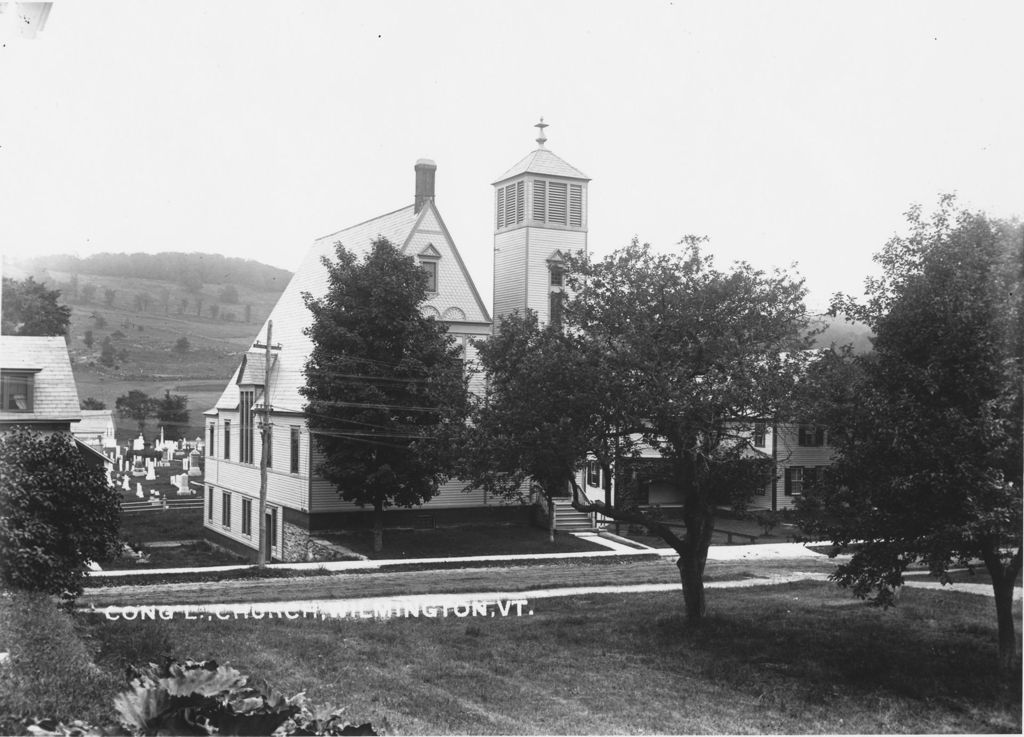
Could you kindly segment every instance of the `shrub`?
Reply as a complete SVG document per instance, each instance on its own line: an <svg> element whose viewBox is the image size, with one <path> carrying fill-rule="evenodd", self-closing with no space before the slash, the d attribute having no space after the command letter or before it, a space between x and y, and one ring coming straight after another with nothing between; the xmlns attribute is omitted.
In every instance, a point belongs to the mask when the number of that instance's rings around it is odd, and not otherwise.
<svg viewBox="0 0 1024 737"><path fill-rule="evenodd" d="M274 690L262 680L249 684L249 679L234 668L211 661L177 661L169 659L162 665L150 665L141 669L128 668L130 689L114 697L114 707L122 725L133 735L203 735L216 734L239 735L377 735L370 723L351 725L344 720L340 710L308 708L303 692L289 698ZM86 722L75 720L68 724L54 719L25 721L34 734L69 735L98 735L107 733Z"/></svg>
<svg viewBox="0 0 1024 737"><path fill-rule="evenodd" d="M81 590L89 561L103 559L115 553L118 545L119 509L120 494L108 485L102 469L86 462L68 434L55 433L47 437L23 427L17 427L0 439L0 563L0 580L8 587L57 594L73 599Z"/></svg>
<svg viewBox="0 0 1024 737"><path fill-rule="evenodd" d="M113 720L110 710L110 699L119 687L118 678L95 667L89 649L80 637L71 616L57 608L50 596L36 592L15 592L0 596L0 630L3 650L9 650L9 662L0 667L0 734L25 734L27 717L43 715L68 724L76 718L95 723L111 724Z"/></svg>

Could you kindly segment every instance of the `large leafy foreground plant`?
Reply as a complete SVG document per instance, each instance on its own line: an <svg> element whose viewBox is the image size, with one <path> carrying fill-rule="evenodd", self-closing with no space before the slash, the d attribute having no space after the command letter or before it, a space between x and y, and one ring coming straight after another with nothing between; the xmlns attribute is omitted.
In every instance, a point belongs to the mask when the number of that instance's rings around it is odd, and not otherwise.
<svg viewBox="0 0 1024 737"><path fill-rule="evenodd" d="M129 690L114 697L114 707L127 735L377 735L370 723L353 725L344 720L340 709L313 709L307 703L303 691L290 698L273 689L262 679L251 680L231 666L213 661L168 661L160 666L153 664L139 669L129 668ZM44 720L26 726L29 732L36 735L94 735L111 733L77 721L70 725Z"/></svg>
<svg viewBox="0 0 1024 737"><path fill-rule="evenodd" d="M151 665L132 674L130 690L115 697L114 705L122 721L133 733L142 735L165 734L196 735L218 734L235 735L269 735L275 733L299 735L376 735L369 723L357 726L347 724L338 713L314 713L307 707L304 692L289 698L274 690L262 678L249 684L249 679L234 668L211 661L169 662L162 666Z"/></svg>

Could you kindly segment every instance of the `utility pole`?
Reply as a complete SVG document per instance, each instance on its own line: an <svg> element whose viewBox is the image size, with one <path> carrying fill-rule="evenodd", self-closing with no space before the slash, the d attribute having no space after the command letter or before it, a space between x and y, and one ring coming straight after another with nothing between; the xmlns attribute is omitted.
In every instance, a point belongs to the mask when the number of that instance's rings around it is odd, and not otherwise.
<svg viewBox="0 0 1024 737"><path fill-rule="evenodd" d="M258 568L264 568L270 555L270 547L267 543L267 537L268 533L266 519L267 493L267 461L271 437L269 393L269 379L271 360L272 330L272 321L268 321L265 348L265 358L263 396L263 422L261 426L261 436L262 446L260 466L260 492L258 513L259 521L259 537Z"/></svg>

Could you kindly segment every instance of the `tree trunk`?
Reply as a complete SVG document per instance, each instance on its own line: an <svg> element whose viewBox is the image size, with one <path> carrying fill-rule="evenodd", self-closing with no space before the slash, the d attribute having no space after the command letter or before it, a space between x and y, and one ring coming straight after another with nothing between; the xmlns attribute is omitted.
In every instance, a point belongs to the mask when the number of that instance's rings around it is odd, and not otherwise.
<svg viewBox="0 0 1024 737"><path fill-rule="evenodd" d="M1010 671L1013 667L1016 656L1016 640L1015 625L1013 615L1013 600L1014 582L993 576L993 586L995 597L998 627L999 666L1004 671Z"/></svg>
<svg viewBox="0 0 1024 737"><path fill-rule="evenodd" d="M714 520L707 512L694 515L686 515L687 534L680 549L676 550L681 554L676 566L680 569L686 617L690 620L700 620L706 612L706 605L703 578Z"/></svg>
<svg viewBox="0 0 1024 737"><path fill-rule="evenodd" d="M1000 668L1005 672L1011 671L1015 663L1017 652L1017 647L1013 609L1013 601L1014 585L1021 568L1021 555L1020 551L1007 564L1000 556L998 548L994 544L982 552L982 557L992 580L997 615L998 635L998 659Z"/></svg>
<svg viewBox="0 0 1024 737"><path fill-rule="evenodd" d="M981 557L985 562L985 567L992 578L992 592L995 596L995 617L999 630L999 668L1005 671L1011 670L1017 658L1017 635L1014 620L1014 585L1021 568L1021 555L1020 550L1009 563L1005 563L999 555L997 544L992 543L982 552Z"/></svg>
<svg viewBox="0 0 1024 737"><path fill-rule="evenodd" d="M555 527L556 523L555 514L555 503L553 497L548 496L548 520L549 542L554 543L555 541Z"/></svg>
<svg viewBox="0 0 1024 737"><path fill-rule="evenodd" d="M374 536L373 545L374 552L381 552L383 548L383 502L377 501L374 506Z"/></svg>
<svg viewBox="0 0 1024 737"><path fill-rule="evenodd" d="M706 612L706 603L702 572L696 558L688 553L682 554L676 564L680 571L686 618L692 621L699 621ZM690 548L689 543L685 547Z"/></svg>

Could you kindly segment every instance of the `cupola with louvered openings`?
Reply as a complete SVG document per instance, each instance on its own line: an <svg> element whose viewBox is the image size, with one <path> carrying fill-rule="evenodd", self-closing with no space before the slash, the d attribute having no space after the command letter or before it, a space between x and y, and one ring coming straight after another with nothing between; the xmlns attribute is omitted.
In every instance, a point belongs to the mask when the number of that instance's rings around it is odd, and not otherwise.
<svg viewBox="0 0 1024 737"><path fill-rule="evenodd" d="M543 324L552 319L551 289L562 289L553 285L548 257L554 252L565 254L587 251L587 187L590 180L586 175L545 148L546 138L543 131L547 124L538 124L541 134L536 141L540 146L495 181L495 208L494 313L496 319L516 311L535 310Z"/></svg>

